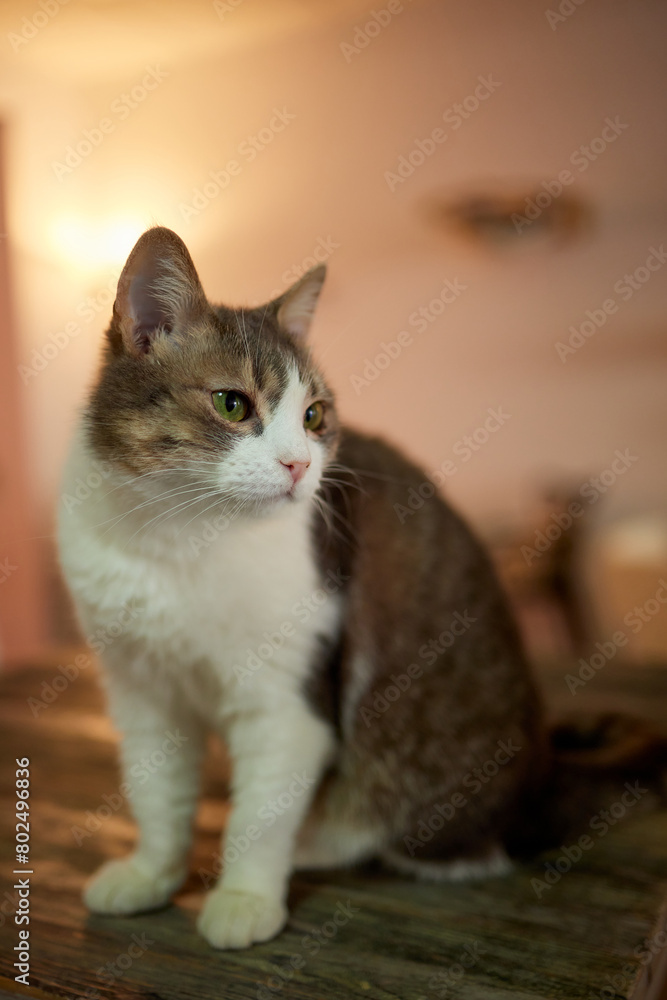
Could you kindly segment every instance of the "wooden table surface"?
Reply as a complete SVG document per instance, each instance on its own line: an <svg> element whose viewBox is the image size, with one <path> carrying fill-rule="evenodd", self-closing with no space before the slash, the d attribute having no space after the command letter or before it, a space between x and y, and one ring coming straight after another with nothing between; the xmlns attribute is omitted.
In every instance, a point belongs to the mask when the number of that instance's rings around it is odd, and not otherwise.
<svg viewBox="0 0 667 1000"><path fill-rule="evenodd" d="M124 854L133 843L134 829L127 809L114 798L120 781L115 761L115 737L103 714L103 702L91 666L70 682L35 718L28 699L41 699L60 672L55 668L26 669L0 677L1 789L0 996L166 1000L244 998L366 998L370 1000L513 1000L642 998L658 1000L666 965L667 813L625 818L538 899L531 883L560 852L547 855L505 877L472 884L445 886L414 883L372 866L361 870L297 876L292 883L289 926L276 940L242 952L215 952L196 934L194 924L202 899L206 872L212 870L225 817L224 757L214 746L209 757L189 881L169 910L125 919L89 916L80 900L83 882L104 859ZM613 707L638 712L664 724L667 713L667 668L622 668L611 663L574 698L566 688L563 665L544 672L544 686L554 711ZM26 756L31 760L30 987L15 983L13 964L19 929L14 922L14 759ZM645 963L647 940L657 953Z"/></svg>

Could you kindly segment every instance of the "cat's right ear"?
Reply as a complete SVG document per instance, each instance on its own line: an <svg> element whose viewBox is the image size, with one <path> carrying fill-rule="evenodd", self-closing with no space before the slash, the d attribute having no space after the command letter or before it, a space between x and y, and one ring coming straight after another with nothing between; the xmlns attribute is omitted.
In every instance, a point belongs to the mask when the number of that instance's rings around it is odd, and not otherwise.
<svg viewBox="0 0 667 1000"><path fill-rule="evenodd" d="M307 272L275 302L278 323L296 339L302 341L306 339L326 275L326 267L323 263Z"/></svg>
<svg viewBox="0 0 667 1000"><path fill-rule="evenodd" d="M163 335L177 338L186 331L188 326L207 310L207 302L192 260L184 242L172 231L163 227L155 227L144 233L133 248L119 279L110 335L112 341L129 353L138 356L148 353L156 336Z"/></svg>

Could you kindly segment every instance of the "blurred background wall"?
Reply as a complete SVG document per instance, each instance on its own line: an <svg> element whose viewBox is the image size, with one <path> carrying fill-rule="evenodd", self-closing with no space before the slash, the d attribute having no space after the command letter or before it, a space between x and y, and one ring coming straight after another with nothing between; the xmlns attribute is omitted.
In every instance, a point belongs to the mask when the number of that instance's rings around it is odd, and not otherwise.
<svg viewBox="0 0 667 1000"><path fill-rule="evenodd" d="M602 638L641 602L658 608L641 629L640 656L663 654L667 639L658 581L667 573L665 310L667 218L664 44L667 10L659 0L573 0L453 3L448 0L170 0L8 0L0 6L2 162L5 216L0 242L7 280L2 323L4 377L0 540L10 557L0 584L0 640L6 658L17 659L70 637L53 557L53 513L66 443L94 372L118 274L138 234L156 222L175 229L189 246L210 299L254 305L282 291L313 263L326 259L330 269L314 331L315 350L335 389L345 421L388 437L413 455L496 549L509 582L548 562L539 549L541 531L549 550L569 537L562 511L574 499L586 511L586 555L580 574Z"/></svg>

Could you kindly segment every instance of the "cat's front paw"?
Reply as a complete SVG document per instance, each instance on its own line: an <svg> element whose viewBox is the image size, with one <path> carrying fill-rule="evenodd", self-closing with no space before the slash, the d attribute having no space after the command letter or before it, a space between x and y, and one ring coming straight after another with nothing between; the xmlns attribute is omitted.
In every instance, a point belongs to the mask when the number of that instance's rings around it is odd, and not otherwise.
<svg viewBox="0 0 667 1000"><path fill-rule="evenodd" d="M287 910L281 903L250 893L219 888L214 890L208 895L197 923L198 930L213 947L225 949L244 949L255 943L266 941L274 937L285 925L287 918Z"/></svg>
<svg viewBox="0 0 667 1000"><path fill-rule="evenodd" d="M84 890L84 902L92 912L107 915L128 915L153 910L164 906L169 900L172 894L182 883L185 872L164 874L147 872L141 869L134 858L128 858L111 861L103 865L92 878Z"/></svg>

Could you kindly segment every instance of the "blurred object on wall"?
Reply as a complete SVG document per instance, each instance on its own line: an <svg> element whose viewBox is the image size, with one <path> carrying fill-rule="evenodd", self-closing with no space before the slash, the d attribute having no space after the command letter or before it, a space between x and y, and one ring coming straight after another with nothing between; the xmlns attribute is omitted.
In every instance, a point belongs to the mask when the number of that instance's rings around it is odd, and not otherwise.
<svg viewBox="0 0 667 1000"><path fill-rule="evenodd" d="M579 195L567 190L559 180L529 186L521 193L501 191L484 190L449 201L428 201L427 209L431 223L493 248L508 246L519 247L534 253L534 238L545 238L550 242L563 244L579 236L592 225L593 211ZM533 238L528 244L523 238L525 231Z"/></svg>

